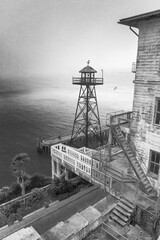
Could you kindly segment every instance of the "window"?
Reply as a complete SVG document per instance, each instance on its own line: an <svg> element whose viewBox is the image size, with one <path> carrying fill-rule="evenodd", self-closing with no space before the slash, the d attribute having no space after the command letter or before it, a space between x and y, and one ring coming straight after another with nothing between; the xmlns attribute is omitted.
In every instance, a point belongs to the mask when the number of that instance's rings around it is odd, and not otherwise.
<svg viewBox="0 0 160 240"><path fill-rule="evenodd" d="M155 117L154 115L155 119L154 122L156 125L160 125L160 98L156 98L155 111Z"/></svg>
<svg viewBox="0 0 160 240"><path fill-rule="evenodd" d="M152 176L156 178L158 178L159 169L160 161L160 152L158 152L151 150L150 153L150 160L149 171Z"/></svg>

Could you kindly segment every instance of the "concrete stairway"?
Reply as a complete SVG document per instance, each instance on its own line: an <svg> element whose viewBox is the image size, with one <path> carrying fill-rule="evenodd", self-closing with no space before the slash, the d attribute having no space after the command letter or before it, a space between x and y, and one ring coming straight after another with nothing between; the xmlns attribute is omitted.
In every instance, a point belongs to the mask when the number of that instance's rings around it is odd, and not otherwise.
<svg viewBox="0 0 160 240"><path fill-rule="evenodd" d="M113 220L117 223L122 227L123 227L131 221L131 218L133 214L135 207L130 201L123 197L121 197L119 201L115 207L112 211L110 217Z"/></svg>
<svg viewBox="0 0 160 240"><path fill-rule="evenodd" d="M115 138L119 145L123 150L123 151L131 165L137 177L141 180L142 186L144 190L147 194L150 194L152 192L153 188L144 171L140 164L136 158L136 157L130 146L127 142L123 134L119 125L110 125L112 132L113 133Z"/></svg>

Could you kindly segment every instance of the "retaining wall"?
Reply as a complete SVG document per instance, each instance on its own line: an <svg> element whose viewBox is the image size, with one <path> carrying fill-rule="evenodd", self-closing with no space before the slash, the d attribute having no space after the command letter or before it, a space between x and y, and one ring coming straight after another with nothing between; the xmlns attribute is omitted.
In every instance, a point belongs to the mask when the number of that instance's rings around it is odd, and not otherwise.
<svg viewBox="0 0 160 240"><path fill-rule="evenodd" d="M77 213L65 221L63 222L59 222L57 225L50 229L45 233L41 236L43 240L48 240L52 239L59 240L80 240L87 236L89 232L97 228L102 222L102 216L100 212L93 207L91 206L89 206L89 207L80 213Z"/></svg>

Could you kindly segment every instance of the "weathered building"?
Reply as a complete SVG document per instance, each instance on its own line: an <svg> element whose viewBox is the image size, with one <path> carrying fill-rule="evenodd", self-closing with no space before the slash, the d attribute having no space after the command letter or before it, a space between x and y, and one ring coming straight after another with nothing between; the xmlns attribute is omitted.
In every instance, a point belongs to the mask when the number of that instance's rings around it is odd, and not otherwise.
<svg viewBox="0 0 160 240"><path fill-rule="evenodd" d="M134 84L133 114L133 119L131 125L131 141L136 148L137 157L141 156L142 160L145 164L146 170L146 174L150 177L154 179L157 186L160 186L159 182L160 182L160 117L160 10L155 11L147 13L123 19L121 19L118 23L129 26L132 31L138 36L138 45L135 77ZM136 33L131 27L139 29L139 34Z"/></svg>

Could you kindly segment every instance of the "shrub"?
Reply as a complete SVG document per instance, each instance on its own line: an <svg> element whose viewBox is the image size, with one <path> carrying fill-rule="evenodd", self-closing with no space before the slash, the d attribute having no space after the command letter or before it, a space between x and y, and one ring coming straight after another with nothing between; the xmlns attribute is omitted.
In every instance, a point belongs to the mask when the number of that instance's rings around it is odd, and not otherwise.
<svg viewBox="0 0 160 240"><path fill-rule="evenodd" d="M27 180L25 184L25 188L26 192L30 192L32 189L36 188L40 188L47 185L51 183L51 178L47 177L46 177L43 175L39 173L35 173L34 175Z"/></svg>
<svg viewBox="0 0 160 240"><path fill-rule="evenodd" d="M20 202L14 202L16 203L11 203L5 210L5 215L8 219L11 214L16 214L18 211L22 206Z"/></svg>
<svg viewBox="0 0 160 240"><path fill-rule="evenodd" d="M77 186L77 185L70 182L68 182L67 185L67 192L69 193L73 191Z"/></svg>
<svg viewBox="0 0 160 240"><path fill-rule="evenodd" d="M21 195L21 190L22 192L20 184L17 182L15 182L10 186L9 193L10 194L12 199L17 197Z"/></svg>
<svg viewBox="0 0 160 240"><path fill-rule="evenodd" d="M48 191L49 191L49 193L53 196L69 193L72 192L76 187L78 185L69 181L66 181L64 177L60 179L56 178L53 180L51 185Z"/></svg>
<svg viewBox="0 0 160 240"><path fill-rule="evenodd" d="M13 224L16 219L16 215L14 214L10 214L7 219L7 223L10 227L11 224L12 226Z"/></svg>
<svg viewBox="0 0 160 240"><path fill-rule="evenodd" d="M4 193L8 193L9 191L9 187L8 186L4 186L0 191Z"/></svg>
<svg viewBox="0 0 160 240"><path fill-rule="evenodd" d="M7 220L6 216L3 209L2 211L1 209L0 216L0 227L6 224Z"/></svg>
<svg viewBox="0 0 160 240"><path fill-rule="evenodd" d="M52 182L52 184L59 185L60 181L60 178L55 177Z"/></svg>
<svg viewBox="0 0 160 240"><path fill-rule="evenodd" d="M31 206L35 204L37 204L44 198L44 194L43 193L40 189L36 188L32 190L32 194L29 199L28 201L28 205Z"/></svg>
<svg viewBox="0 0 160 240"><path fill-rule="evenodd" d="M1 204L9 200L9 187L3 187L0 191L0 204Z"/></svg>

